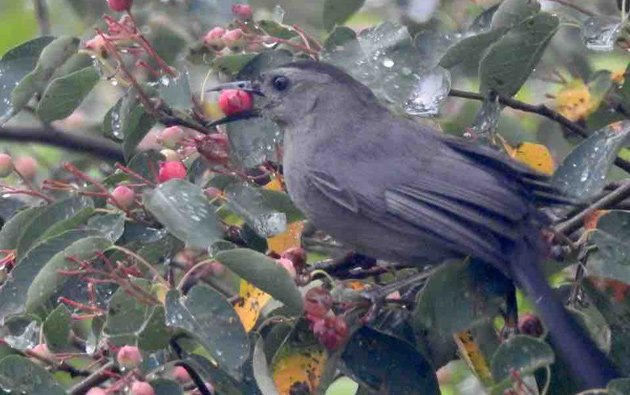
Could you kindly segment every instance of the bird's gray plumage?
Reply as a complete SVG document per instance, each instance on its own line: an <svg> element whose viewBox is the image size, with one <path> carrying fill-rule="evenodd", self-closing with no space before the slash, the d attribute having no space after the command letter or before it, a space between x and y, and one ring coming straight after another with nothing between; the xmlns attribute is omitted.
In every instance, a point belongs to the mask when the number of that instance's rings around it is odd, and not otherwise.
<svg viewBox="0 0 630 395"><path fill-rule="evenodd" d="M285 133L283 167L289 194L295 203L316 226L360 252L373 257L421 265L438 263L448 258L468 255L495 266L517 282L537 301L540 313L555 343L586 387L601 386L616 375L610 364L555 299L538 265L546 252L540 231L546 224L545 217L536 209L539 204L567 203L549 182L548 178L490 148L445 135L408 119L397 116L381 105L369 89L335 67L317 62L301 61L264 73L258 87L263 96L262 112L281 126Z"/></svg>

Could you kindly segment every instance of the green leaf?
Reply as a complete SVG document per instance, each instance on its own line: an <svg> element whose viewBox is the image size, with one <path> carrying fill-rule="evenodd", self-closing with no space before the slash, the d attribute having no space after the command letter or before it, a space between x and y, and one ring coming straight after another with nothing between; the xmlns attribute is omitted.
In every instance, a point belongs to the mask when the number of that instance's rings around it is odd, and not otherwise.
<svg viewBox="0 0 630 395"><path fill-rule="evenodd" d="M504 36L490 47L480 63L479 70L481 92L487 94L492 91L508 96L516 94L532 72L542 56L547 45L559 27L559 19L555 16L542 12L525 21L511 30Z"/></svg>
<svg viewBox="0 0 630 395"><path fill-rule="evenodd" d="M58 78L52 81L45 90L36 110L37 116L45 123L49 123L53 121L65 118L72 114L87 95L94 87L101 78L94 68L90 66L67 75Z"/></svg>
<svg viewBox="0 0 630 395"><path fill-rule="evenodd" d="M492 18L492 22L491 26L493 30L504 28L511 28L531 17L535 15L540 11L541 5L537 0L504 0L497 9Z"/></svg>
<svg viewBox="0 0 630 395"><path fill-rule="evenodd" d="M354 30L344 26L336 26L333 30L328 36L324 42L324 47L326 51L333 51L337 50L345 45L349 42L355 42L357 39L357 35Z"/></svg>
<svg viewBox="0 0 630 395"><path fill-rule="evenodd" d="M44 207L33 207L21 211L16 214L8 221L4 225L0 231L0 250L10 250L17 249L18 241L26 226L46 208Z"/></svg>
<svg viewBox="0 0 630 395"><path fill-rule="evenodd" d="M247 53L249 54L234 54L222 56L215 58L213 62L212 61L212 66L216 71L224 73L232 76L236 76L244 66L257 56L255 54Z"/></svg>
<svg viewBox="0 0 630 395"><path fill-rule="evenodd" d="M98 235L97 231L89 230L72 230L64 233L56 237L47 239L39 242L22 257L8 279L0 288L0 325L3 319L9 315L18 314L24 312L27 299L27 291L37 275L48 262L51 259L58 254L61 254L76 242L84 238Z"/></svg>
<svg viewBox="0 0 630 395"><path fill-rule="evenodd" d="M630 76L630 61L627 66L624 74L626 77L622 86L619 91L619 94L621 98L621 106L626 112L630 112L630 78L627 78L627 76Z"/></svg>
<svg viewBox="0 0 630 395"><path fill-rule="evenodd" d="M172 109L183 111L190 109L193 105L188 72L180 72L180 75L174 78L164 76L161 79L158 88L159 97Z"/></svg>
<svg viewBox="0 0 630 395"><path fill-rule="evenodd" d="M150 314L144 325L140 330L138 334L138 346L143 350L151 352L160 350L168 346L169 333L165 324L165 310L163 306L155 306L150 313Z"/></svg>
<svg viewBox="0 0 630 395"><path fill-rule="evenodd" d="M267 34L267 35L284 39L290 39L299 35L294 30L289 28L273 20L259 20L258 24Z"/></svg>
<svg viewBox="0 0 630 395"><path fill-rule="evenodd" d="M609 382L606 389L608 395L626 395L630 393L630 379L624 378L620 379L616 379Z"/></svg>
<svg viewBox="0 0 630 395"><path fill-rule="evenodd" d="M224 234L214 208L208 201L200 187L183 180L171 180L158 186L154 189L146 192L144 196L144 203L146 207L167 229L170 233L190 246L206 250L216 241L220 240Z"/></svg>
<svg viewBox="0 0 630 395"><path fill-rule="evenodd" d="M0 361L0 388L11 393L35 395L65 395L66 392L51 375L41 366L23 357L14 355L11 355L4 358Z"/></svg>
<svg viewBox="0 0 630 395"><path fill-rule="evenodd" d="M627 144L630 133L630 121L620 121L609 125L597 131L579 145L566 157L553 176L553 184L568 195L585 200L598 194L605 185L607 173L612 166L620 149Z"/></svg>
<svg viewBox="0 0 630 395"><path fill-rule="evenodd" d="M51 204L44 208L25 225L25 228L18 241L17 250L18 259L21 260L23 256L36 241L49 232L49 237L60 233L64 230L70 229L76 225L75 221L64 222L82 213L84 209L93 207L93 201L89 198L79 196L63 199ZM60 225L61 222L66 225ZM63 227L69 225L64 229Z"/></svg>
<svg viewBox="0 0 630 395"><path fill-rule="evenodd" d="M69 339L72 321L71 318L71 313L64 304L59 304L56 309L51 312L46 319L42 327L42 332L47 346L53 353L66 351L69 344Z"/></svg>
<svg viewBox="0 0 630 395"><path fill-rule="evenodd" d="M198 285L191 289L186 296L181 296L177 290L171 290L167 295L165 304L166 310L166 322L168 326L184 330L203 345L222 370L226 371L233 377L237 379L241 377L243 365L247 359L250 351L250 343L243 327L231 304L220 294L208 286Z"/></svg>
<svg viewBox="0 0 630 395"><path fill-rule="evenodd" d="M324 2L323 19L325 30L331 31L336 25L344 23L347 19L359 10L364 4L366 0L346 0L342 1L336 0L327 0Z"/></svg>
<svg viewBox="0 0 630 395"><path fill-rule="evenodd" d="M284 213L286 216L287 223L290 223L307 219L304 215L294 204L289 195L283 192L265 189L261 189L260 192L264 200L266 205L278 212Z"/></svg>
<svg viewBox="0 0 630 395"><path fill-rule="evenodd" d="M260 53L257 55L240 70L236 78L238 80L257 80L264 71L272 69L288 63L293 59L293 55L289 50L271 50Z"/></svg>
<svg viewBox="0 0 630 395"><path fill-rule="evenodd" d="M55 37L43 36L26 42L6 52L0 60L0 84L3 88L0 92L0 125L10 117L14 113L11 98L11 92L27 74L33 70L41 52Z"/></svg>
<svg viewBox="0 0 630 395"><path fill-rule="evenodd" d="M255 344L252 358L253 372L258 387L264 395L278 395L278 391L272 378L264 351L264 339L259 336Z"/></svg>
<svg viewBox="0 0 630 395"><path fill-rule="evenodd" d="M250 227L256 232L258 236L265 238L277 235L286 231L287 220L285 214L276 211L267 205L261 193L261 189L252 187L246 183L240 182L229 185L225 190L225 195L228 202L227 206L233 211L243 218Z"/></svg>
<svg viewBox="0 0 630 395"><path fill-rule="evenodd" d="M135 153L136 148L138 145L154 125L156 121L153 116L146 112L144 108L140 104L136 104L122 120L123 148L123 153L126 160L129 160Z"/></svg>
<svg viewBox="0 0 630 395"><path fill-rule="evenodd" d="M184 393L181 385L175 381L161 378L159 379L151 380L150 384L154 391L155 395L183 395Z"/></svg>
<svg viewBox="0 0 630 395"><path fill-rule="evenodd" d="M425 395L440 394L438 383L434 370L424 356L408 343L394 337L389 336L364 326L355 332L347 344L341 356L345 367L350 372L349 376L358 382L365 385L375 391L387 387L387 393L404 395L421 394Z"/></svg>
<svg viewBox="0 0 630 395"><path fill-rule="evenodd" d="M49 81L53 76L58 68L62 66L70 57L76 53L80 42L79 38L73 37L60 37L49 43L41 52L35 69L25 76L11 94L11 99L14 109L14 113L20 111L36 93L41 94L44 90Z"/></svg>
<svg viewBox="0 0 630 395"><path fill-rule="evenodd" d="M517 372L522 378L531 374L538 369L549 365L553 363L555 358L553 351L549 345L533 337L521 335L516 335L499 346L491 361L491 369L493 377L499 385L509 383L513 376L513 372Z"/></svg>
<svg viewBox="0 0 630 395"><path fill-rule="evenodd" d="M89 219L87 223L88 228L96 230L111 241L115 242L123 235L125 222L125 214L121 213L113 213L111 214L107 214L95 216Z"/></svg>
<svg viewBox="0 0 630 395"><path fill-rule="evenodd" d="M244 279L251 283L258 288L268 293L276 299L285 304L291 314L298 315L302 313L303 309L303 304L302 297L295 283L286 270L278 265L275 261L260 253L247 249L234 249L218 253L215 258Z"/></svg>
<svg viewBox="0 0 630 395"><path fill-rule="evenodd" d="M498 314L507 288L507 281L503 275L488 265L463 260L446 263L436 269L419 295L416 306L413 312L412 324L415 328L424 328L448 335L470 328Z"/></svg>
<svg viewBox="0 0 630 395"><path fill-rule="evenodd" d="M500 29L465 38L451 46L441 59L440 61L440 65L445 68L451 68L463 62L477 61L484 55L487 48L501 38L506 32L504 29Z"/></svg>
<svg viewBox="0 0 630 395"><path fill-rule="evenodd" d="M50 258L36 275L28 288L27 295L26 307L28 311L33 311L45 303L69 280L68 276L61 274L60 271L65 270L72 269L76 270L80 268L78 264L68 259L88 260L94 257L95 252L104 250L111 246L111 241L99 235L84 238L73 243L63 250Z"/></svg>
<svg viewBox="0 0 630 395"><path fill-rule="evenodd" d="M37 238L40 240L56 236L68 230L74 229L85 223L88 218L94 213L94 207L85 207L79 211L73 216L63 220L53 225L46 230L42 235Z"/></svg>
<svg viewBox="0 0 630 395"><path fill-rule="evenodd" d="M615 279L630 284L630 211L613 210L607 213L598 220L596 230L591 236L591 240L598 248L589 254L587 267L589 275Z"/></svg>
<svg viewBox="0 0 630 395"><path fill-rule="evenodd" d="M266 160L277 160L276 145L281 142L282 137L282 133L277 125L270 120L263 118L258 119L251 119L228 123L226 126L227 133L229 137L232 156L235 161L245 168L253 168L261 164Z"/></svg>

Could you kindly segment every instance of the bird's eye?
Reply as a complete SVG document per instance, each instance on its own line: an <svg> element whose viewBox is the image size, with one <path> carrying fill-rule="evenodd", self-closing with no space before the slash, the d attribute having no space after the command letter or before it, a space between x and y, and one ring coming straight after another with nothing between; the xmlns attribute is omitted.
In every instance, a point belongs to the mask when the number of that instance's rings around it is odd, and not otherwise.
<svg viewBox="0 0 630 395"><path fill-rule="evenodd" d="M289 85L289 80L287 77L283 76L277 76L273 78L272 83L273 87L278 91L283 91L287 89Z"/></svg>

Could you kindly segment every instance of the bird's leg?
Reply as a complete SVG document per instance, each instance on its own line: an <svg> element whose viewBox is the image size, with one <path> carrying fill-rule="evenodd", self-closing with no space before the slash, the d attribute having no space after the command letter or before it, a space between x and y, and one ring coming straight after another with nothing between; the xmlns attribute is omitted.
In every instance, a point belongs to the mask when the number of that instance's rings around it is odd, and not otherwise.
<svg viewBox="0 0 630 395"><path fill-rule="evenodd" d="M506 340L519 333L518 326L518 305L516 297L516 288L512 282L506 294L506 308L504 314L504 318L505 324L501 331L500 336L502 341Z"/></svg>

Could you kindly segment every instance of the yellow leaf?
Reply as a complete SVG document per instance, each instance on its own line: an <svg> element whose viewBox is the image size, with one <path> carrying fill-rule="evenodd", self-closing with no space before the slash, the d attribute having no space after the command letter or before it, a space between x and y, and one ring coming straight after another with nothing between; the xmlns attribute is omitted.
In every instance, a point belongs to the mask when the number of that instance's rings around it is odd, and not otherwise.
<svg viewBox="0 0 630 395"><path fill-rule="evenodd" d="M493 381L492 376L487 362L477 343L473 339L470 331L463 331L453 335L456 344L460 355L469 367L486 387L492 386Z"/></svg>
<svg viewBox="0 0 630 395"><path fill-rule="evenodd" d="M267 239L268 245L269 250L275 251L277 253L281 253L286 250L290 248L297 247L301 246L300 238L304 227L303 221L289 223L286 231L280 234L273 237Z"/></svg>
<svg viewBox="0 0 630 395"><path fill-rule="evenodd" d="M599 105L596 99L592 97L591 93L587 85L581 80L576 79L563 86L556 95L556 107L559 113L560 113L571 121L577 121L585 118L597 109Z"/></svg>
<svg viewBox="0 0 630 395"><path fill-rule="evenodd" d="M283 188L282 183L278 178L274 178L268 183L263 187L266 189L276 191L283 191Z"/></svg>
<svg viewBox="0 0 630 395"><path fill-rule="evenodd" d="M544 174L552 175L555 168L555 164L552 156L546 146L539 144L526 142L521 144L515 149L509 149L507 150L510 156L526 164L530 167Z"/></svg>
<svg viewBox="0 0 630 395"><path fill-rule="evenodd" d="M224 117L225 116L218 104L218 102L210 101L204 101L202 105L202 111L204 116L212 120L216 120Z"/></svg>
<svg viewBox="0 0 630 395"><path fill-rule="evenodd" d="M234 307L235 310L241 321L246 332L250 332L255 325L260 315L262 309L271 298L270 295L257 288L245 280L241 280L240 285L239 295L241 299Z"/></svg>
<svg viewBox="0 0 630 395"><path fill-rule="evenodd" d="M274 359L272 366L273 378L280 395L290 395L291 387L297 383L301 383L307 385L309 389L309 393L313 393L317 387L326 359L326 355L321 347L308 347L310 348L289 350Z"/></svg>

